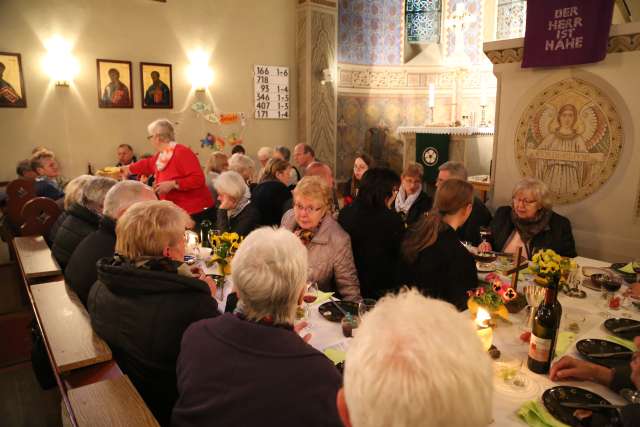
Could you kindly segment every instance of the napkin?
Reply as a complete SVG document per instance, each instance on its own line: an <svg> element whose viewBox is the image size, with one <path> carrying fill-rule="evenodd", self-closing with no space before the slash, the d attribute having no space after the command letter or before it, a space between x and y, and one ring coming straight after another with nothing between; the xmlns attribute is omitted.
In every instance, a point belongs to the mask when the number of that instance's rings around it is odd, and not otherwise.
<svg viewBox="0 0 640 427"><path fill-rule="evenodd" d="M556 357L559 357L565 354L571 344L575 341L576 333L564 331L559 333L556 345L555 354Z"/></svg>
<svg viewBox="0 0 640 427"><path fill-rule="evenodd" d="M517 414L525 423L531 427L568 427L567 425L557 420L545 409L543 404L542 404L537 401L533 400L523 404L521 408L518 410Z"/></svg>
<svg viewBox="0 0 640 427"><path fill-rule="evenodd" d="M317 298L315 302L313 303L318 304L320 304L328 300L332 297L334 293L332 292L325 292L318 290L317 294Z"/></svg>
<svg viewBox="0 0 640 427"><path fill-rule="evenodd" d="M624 273L633 274L635 273L632 263L631 262L622 267L617 270L624 272Z"/></svg>
<svg viewBox="0 0 640 427"><path fill-rule="evenodd" d="M346 356L346 352L342 350L334 348L328 348L324 350L324 354L335 364L345 361Z"/></svg>
<svg viewBox="0 0 640 427"><path fill-rule="evenodd" d="M633 342L633 341L620 338L615 336L609 335L608 337L607 335L607 340L614 342L633 351L637 351L638 350Z"/></svg>

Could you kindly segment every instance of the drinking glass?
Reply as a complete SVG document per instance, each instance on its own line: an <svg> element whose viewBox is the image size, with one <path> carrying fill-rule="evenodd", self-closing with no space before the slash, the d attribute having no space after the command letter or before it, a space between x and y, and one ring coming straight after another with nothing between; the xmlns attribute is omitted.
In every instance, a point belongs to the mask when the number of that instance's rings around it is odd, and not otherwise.
<svg viewBox="0 0 640 427"><path fill-rule="evenodd" d="M602 290L606 308L616 310L620 308L620 302L619 297L617 305L613 302L617 297L616 295L620 288L622 284L620 279L616 277L610 277L602 281Z"/></svg>
<svg viewBox="0 0 640 427"><path fill-rule="evenodd" d="M492 235L491 228L487 226L482 226L479 228L479 232L481 240L481 244L484 243L488 243L488 242Z"/></svg>
<svg viewBox="0 0 640 427"><path fill-rule="evenodd" d="M359 303L358 308L358 314L361 319L368 311L369 311L373 309L376 303L376 300L367 298L365 298Z"/></svg>
<svg viewBox="0 0 640 427"><path fill-rule="evenodd" d="M186 255L192 255L196 258L199 258L201 242L199 234L187 229L184 234L185 250Z"/></svg>
<svg viewBox="0 0 640 427"><path fill-rule="evenodd" d="M542 301L543 301L546 291L544 287L533 284L523 286L523 290L530 310L527 323L527 329L530 330L535 315L535 311Z"/></svg>
<svg viewBox="0 0 640 427"><path fill-rule="evenodd" d="M310 305L317 300L318 294L318 286L316 282L311 282L308 286L303 296L303 300L305 304L305 314L307 319L310 320Z"/></svg>

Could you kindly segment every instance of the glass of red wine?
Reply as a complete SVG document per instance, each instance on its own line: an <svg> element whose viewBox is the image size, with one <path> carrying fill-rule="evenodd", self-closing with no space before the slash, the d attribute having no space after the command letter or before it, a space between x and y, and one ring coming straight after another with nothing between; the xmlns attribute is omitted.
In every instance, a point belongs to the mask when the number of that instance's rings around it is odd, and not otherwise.
<svg viewBox="0 0 640 427"><path fill-rule="evenodd" d="M490 227L486 226L482 226L479 228L479 232L481 240L481 244L484 243L489 243L492 234L491 229Z"/></svg>
<svg viewBox="0 0 640 427"><path fill-rule="evenodd" d="M310 320L310 305L316 301L318 297L318 286L316 282L309 283L303 296L303 300L305 304L305 315L308 321Z"/></svg>
<svg viewBox="0 0 640 427"><path fill-rule="evenodd" d="M620 290L622 283L620 278L614 277L610 277L605 279L601 282L603 297L605 301L606 307L610 309L616 309L620 308L621 303L620 298L615 294Z"/></svg>

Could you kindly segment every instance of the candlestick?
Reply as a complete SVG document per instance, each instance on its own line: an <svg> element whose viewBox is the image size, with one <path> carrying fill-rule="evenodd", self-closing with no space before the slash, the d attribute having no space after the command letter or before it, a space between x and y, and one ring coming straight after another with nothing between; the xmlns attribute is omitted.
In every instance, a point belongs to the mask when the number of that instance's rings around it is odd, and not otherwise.
<svg viewBox="0 0 640 427"><path fill-rule="evenodd" d="M486 118L486 105L481 105L481 120L479 126L482 127L487 127Z"/></svg>

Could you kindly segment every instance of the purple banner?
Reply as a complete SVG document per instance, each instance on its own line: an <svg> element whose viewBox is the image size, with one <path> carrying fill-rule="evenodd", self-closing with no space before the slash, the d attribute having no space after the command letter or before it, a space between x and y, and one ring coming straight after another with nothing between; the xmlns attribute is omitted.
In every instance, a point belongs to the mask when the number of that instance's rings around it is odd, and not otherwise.
<svg viewBox="0 0 640 427"><path fill-rule="evenodd" d="M613 11L614 0L529 0L527 6L527 13L524 49L523 68L530 67L561 66L601 61L606 56L606 52Z"/></svg>

